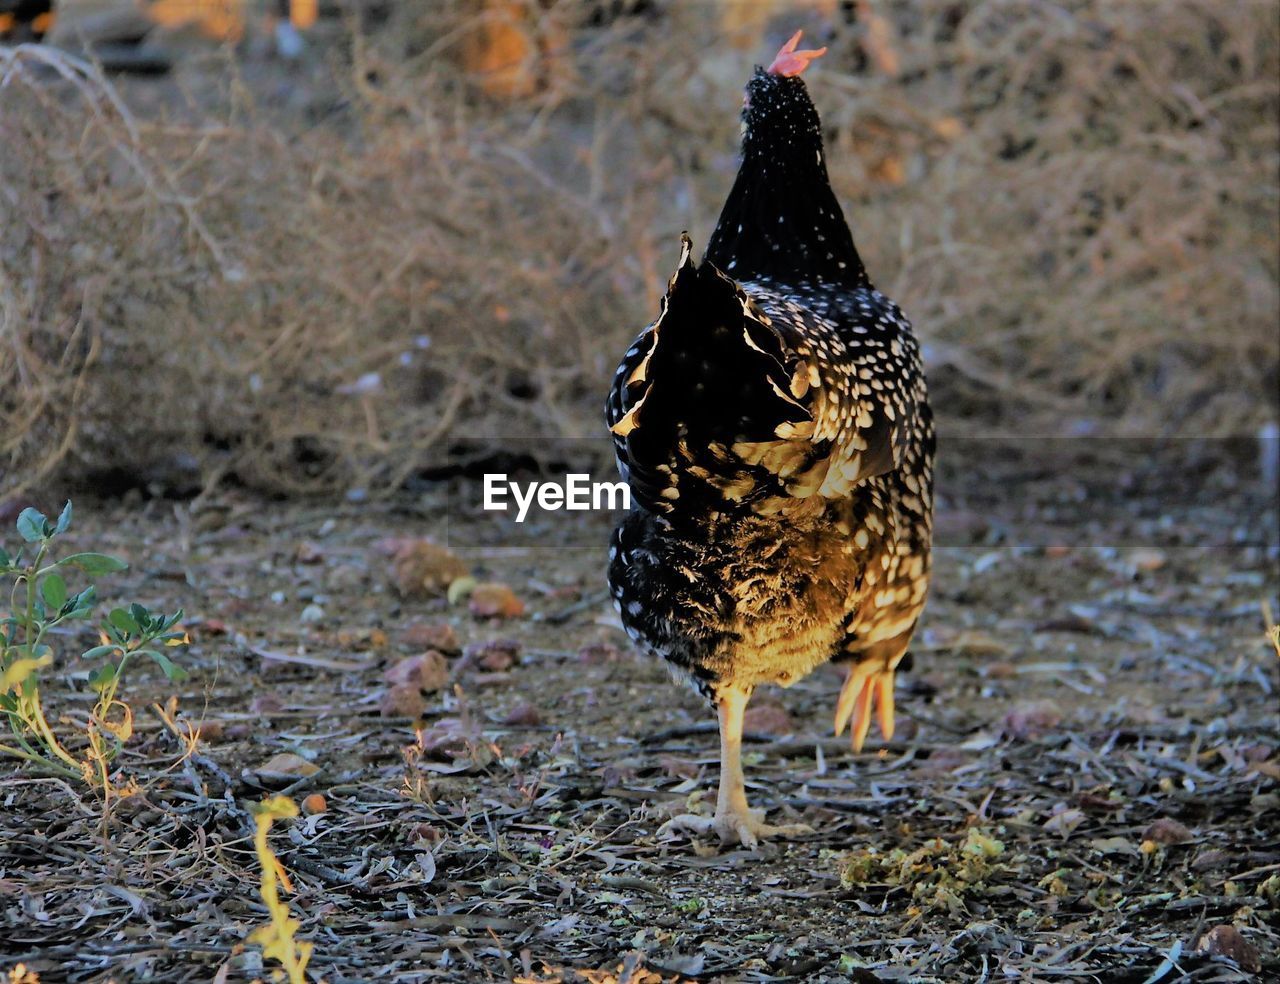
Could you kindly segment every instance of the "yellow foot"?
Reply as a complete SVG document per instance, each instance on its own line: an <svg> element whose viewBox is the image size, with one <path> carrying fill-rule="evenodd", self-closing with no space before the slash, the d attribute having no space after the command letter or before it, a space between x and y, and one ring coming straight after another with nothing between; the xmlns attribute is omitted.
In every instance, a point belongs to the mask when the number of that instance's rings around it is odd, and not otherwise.
<svg viewBox="0 0 1280 984"><path fill-rule="evenodd" d="M894 731L894 671L878 663L862 663L851 666L837 701L834 723L835 734L839 737L847 723L851 723L852 744L855 751L861 751L870 727L873 705L878 704L878 715L883 736L886 741L892 738Z"/></svg>
<svg viewBox="0 0 1280 984"><path fill-rule="evenodd" d="M814 829L805 824L770 825L764 822L765 810L749 810L742 812L717 813L714 817L691 814L682 814L673 817L660 827L657 834L660 839L681 833L703 836L713 833L717 835L721 844L739 844L748 848L755 848L762 839L794 837L814 833Z"/></svg>

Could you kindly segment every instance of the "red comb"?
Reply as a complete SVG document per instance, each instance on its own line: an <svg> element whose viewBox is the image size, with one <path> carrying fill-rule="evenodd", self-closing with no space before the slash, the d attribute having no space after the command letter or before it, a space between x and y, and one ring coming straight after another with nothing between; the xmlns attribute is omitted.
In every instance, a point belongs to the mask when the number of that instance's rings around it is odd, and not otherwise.
<svg viewBox="0 0 1280 984"><path fill-rule="evenodd" d="M786 77L797 77L805 70L812 61L824 55L827 50L826 46L816 50L810 50L796 51L803 32L799 29L780 50L767 70L769 73Z"/></svg>

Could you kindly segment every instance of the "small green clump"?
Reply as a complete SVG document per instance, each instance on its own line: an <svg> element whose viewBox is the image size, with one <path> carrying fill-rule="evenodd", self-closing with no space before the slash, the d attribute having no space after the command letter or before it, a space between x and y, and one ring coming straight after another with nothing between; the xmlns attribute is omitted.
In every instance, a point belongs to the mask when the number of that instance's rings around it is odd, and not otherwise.
<svg viewBox="0 0 1280 984"><path fill-rule="evenodd" d="M939 838L932 838L913 851L897 848L883 854L873 848L847 853L837 859L838 871L842 886L847 889L873 884L884 884L911 888L913 898L930 905L943 905L953 909L967 895L980 894L988 880L1003 871L1005 866L999 860L1005 853L1005 845L983 828L969 828L963 841L952 842Z"/></svg>

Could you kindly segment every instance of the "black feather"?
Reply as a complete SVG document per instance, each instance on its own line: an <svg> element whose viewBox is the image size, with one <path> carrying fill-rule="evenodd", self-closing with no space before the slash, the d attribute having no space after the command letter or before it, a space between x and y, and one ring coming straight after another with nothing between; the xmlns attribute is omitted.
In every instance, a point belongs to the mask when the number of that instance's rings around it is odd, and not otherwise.
<svg viewBox="0 0 1280 984"><path fill-rule="evenodd" d="M840 206L830 186L819 118L801 78L772 75L758 67L748 87L743 113L743 161L707 247L706 258L740 281L765 278L786 283L825 282L851 288L870 285Z"/></svg>

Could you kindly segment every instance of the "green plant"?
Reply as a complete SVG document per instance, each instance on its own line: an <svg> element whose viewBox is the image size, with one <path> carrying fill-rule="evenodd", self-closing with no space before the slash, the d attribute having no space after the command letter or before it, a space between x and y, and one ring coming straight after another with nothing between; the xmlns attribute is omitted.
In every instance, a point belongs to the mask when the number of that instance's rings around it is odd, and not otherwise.
<svg viewBox="0 0 1280 984"><path fill-rule="evenodd" d="M102 643L84 652L81 658L99 663L88 675L88 685L97 695L86 730L86 742L77 750L69 749L48 722L40 693L40 674L54 663L53 630L67 623L91 618L97 598L93 582L72 594L65 577L75 570L87 579L127 569L125 562L102 553L80 552L54 560L51 550L54 541L68 529L73 511L69 501L54 522L33 508L23 510L16 523L23 544L13 556L0 546L0 587L9 582L9 612L0 619L0 713L7 719L15 744L0 744L0 752L24 760L45 772L106 785L109 765L132 734L132 710L116 695L126 666L134 657L145 656L157 663L170 680L181 680L186 673L160 650L185 644L185 633L173 629L184 613L153 614L139 604L111 610L99 629Z"/></svg>
<svg viewBox="0 0 1280 984"><path fill-rule="evenodd" d="M260 894L271 918L271 922L254 930L248 940L262 946L264 957L278 961L284 969L272 975L277 979L286 978L292 984L306 984L305 971L314 947L311 943L294 939L301 923L291 915L288 905L280 899L279 889L282 885L286 892L292 892L292 885L284 868L268 843L268 834L274 820L298 816L298 807L290 798L275 795L263 801L254 811L255 829L255 849L262 871Z"/></svg>

